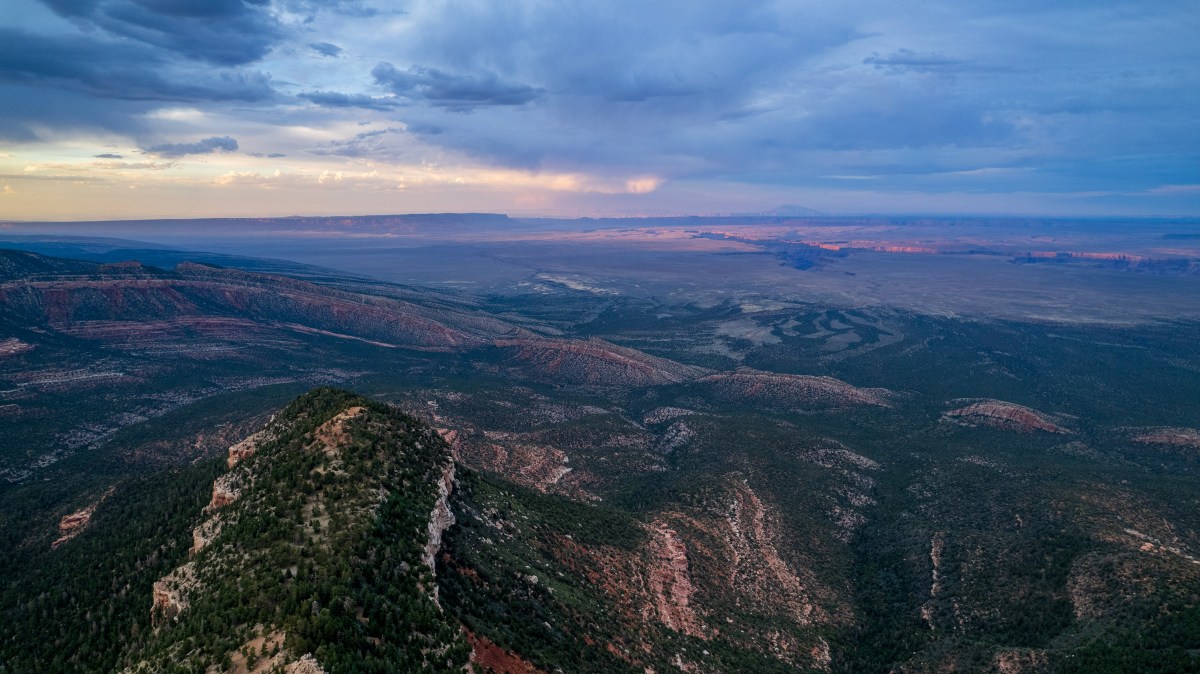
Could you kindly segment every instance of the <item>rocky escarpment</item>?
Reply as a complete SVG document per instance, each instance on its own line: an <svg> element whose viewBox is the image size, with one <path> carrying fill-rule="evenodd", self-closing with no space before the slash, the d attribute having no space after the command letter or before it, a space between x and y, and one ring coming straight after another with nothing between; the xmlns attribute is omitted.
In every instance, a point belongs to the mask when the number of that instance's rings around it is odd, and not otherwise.
<svg viewBox="0 0 1200 674"><path fill-rule="evenodd" d="M259 444L271 439L266 429L264 429L249 436L228 448L226 466L231 469L239 463L251 457L257 451ZM275 420L273 417L268 423Z"/></svg>
<svg viewBox="0 0 1200 674"><path fill-rule="evenodd" d="M432 574L436 575L436 564L435 557L442 544L445 533L455 522L455 517L450 507L449 498L453 491L455 483L455 461L449 461L443 469L440 477L437 482L437 499L428 519L427 534L422 560L429 569ZM438 589L435 583L432 590L436 602L438 597Z"/></svg>
<svg viewBox="0 0 1200 674"><path fill-rule="evenodd" d="M161 625L166 622L178 620L180 616L189 606L189 597L191 593L198 585L195 562L190 562L177 568L170 574L154 583L153 587L151 613L155 625Z"/></svg>
<svg viewBox="0 0 1200 674"><path fill-rule="evenodd" d="M1155 428L1144 431L1132 437L1133 441L1141 444L1170 446L1179 448L1200 449L1200 430L1191 428Z"/></svg>
<svg viewBox="0 0 1200 674"><path fill-rule="evenodd" d="M497 337L525 334L521 329L487 315L461 307L424 305L392 297L361 294L283 277L184 263L170 271L137 265L101 265L0 251L0 269L15 257L18 268L8 279L0 277L0 309L25 325L44 327L81 337L121 342L155 340L181 332L211 332L243 340L255 332L301 332L395 347L441 351L467 349L487 344Z"/></svg>
<svg viewBox="0 0 1200 674"><path fill-rule="evenodd" d="M890 406L889 398L894 394L884 389L856 387L833 377L783 374L746 369L728 373L713 374L699 379L698 383L704 386L720 399L746 404L763 404L775 407L798 409L821 407L841 407L853 405Z"/></svg>
<svg viewBox="0 0 1200 674"><path fill-rule="evenodd" d="M532 376L560 383L606 386L641 386L674 384L689 380L704 373L703 369L682 364L596 339L581 341L554 339L501 339L495 341L495 346L507 353L513 361L532 367L530 371Z"/></svg>
<svg viewBox="0 0 1200 674"><path fill-rule="evenodd" d="M1055 419L1049 415L1021 405L1004 401L987 399L974 402L966 406L955 409L945 413L945 417L966 425L984 425L1002 429L1023 432L1039 431L1060 434L1070 434L1068 429L1055 423Z"/></svg>
<svg viewBox="0 0 1200 674"><path fill-rule="evenodd" d="M277 416L267 428L230 448L227 471L213 482L213 496L194 530L190 560L154 584L151 611L156 630L145 652L154 654L129 671L150 672L180 665L200 671L231 661L243 671L259 671L256 667L302 674L323 673L326 656L343 672L350 662L383 663L388 671L460 671L470 650L458 627L438 606L434 564L445 533L455 520L449 502L455 486L455 465L448 445L433 429L389 407L339 391L320 389L301 397ZM225 626L219 635L204 631L215 622Z"/></svg>

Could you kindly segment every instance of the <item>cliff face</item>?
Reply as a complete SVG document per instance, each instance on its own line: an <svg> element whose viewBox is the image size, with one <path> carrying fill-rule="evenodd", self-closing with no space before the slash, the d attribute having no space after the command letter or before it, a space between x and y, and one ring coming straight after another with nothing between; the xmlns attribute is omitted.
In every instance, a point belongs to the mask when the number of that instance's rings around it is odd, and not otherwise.
<svg viewBox="0 0 1200 674"><path fill-rule="evenodd" d="M455 517L450 507L450 496L453 491L455 482L455 463L451 461L446 464L437 483L437 499L428 519L427 534L422 561L429 569L432 574L436 574L436 566L435 557L442 544L445 533L455 522ZM432 590L436 603L438 595L438 589L435 583Z"/></svg>

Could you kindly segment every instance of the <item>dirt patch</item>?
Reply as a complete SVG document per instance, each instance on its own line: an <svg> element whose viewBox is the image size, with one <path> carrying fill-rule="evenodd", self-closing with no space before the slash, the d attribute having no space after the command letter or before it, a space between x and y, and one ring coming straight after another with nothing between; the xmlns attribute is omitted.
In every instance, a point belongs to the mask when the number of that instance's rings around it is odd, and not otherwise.
<svg viewBox="0 0 1200 674"><path fill-rule="evenodd" d="M476 635L469 630L465 630L468 641L472 648L471 660L474 669L481 674L485 673L502 674L545 674L545 672L513 653L501 648L486 638Z"/></svg>
<svg viewBox="0 0 1200 674"><path fill-rule="evenodd" d="M337 458L340 454L340 448L350 440L345 426L347 422L361 414L365 408L360 406L354 406L345 410L320 426L314 432L316 441L325 455L332 458Z"/></svg>

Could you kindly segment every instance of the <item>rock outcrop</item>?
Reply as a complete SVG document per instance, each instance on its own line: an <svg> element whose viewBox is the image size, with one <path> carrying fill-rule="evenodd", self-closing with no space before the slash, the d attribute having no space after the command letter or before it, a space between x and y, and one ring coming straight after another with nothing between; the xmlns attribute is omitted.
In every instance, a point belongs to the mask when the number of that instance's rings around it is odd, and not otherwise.
<svg viewBox="0 0 1200 674"><path fill-rule="evenodd" d="M228 448L227 467L232 469L239 463L248 459L257 451L260 443L267 439L267 435L265 430L255 433Z"/></svg>
<svg viewBox="0 0 1200 674"><path fill-rule="evenodd" d="M347 440L348 436L346 425L351 420L362 414L365 408L361 406L352 406L343 411L316 429L314 435L321 451L328 457L335 458L340 454L340 449Z"/></svg>
<svg viewBox="0 0 1200 674"><path fill-rule="evenodd" d="M306 654L298 660L285 666L284 669L285 674L327 674L312 654Z"/></svg>
<svg viewBox="0 0 1200 674"><path fill-rule="evenodd" d="M685 446L695 437L696 432L683 421L677 421L671 425L663 435L656 447L657 451L666 454Z"/></svg>
<svg viewBox="0 0 1200 674"><path fill-rule="evenodd" d="M322 674L321 663L305 651L344 663L369 652L369 662L388 661L393 671L411 671L412 663L428 662L432 671L466 666L468 650L454 618L438 611L438 587L430 578L446 532L456 521L451 506L456 466L443 439L432 429L396 409L341 391L317 389L299 398L266 427L265 441L241 443L233 467L213 481L213 497L192 532L191 558L153 585L151 615L155 631L147 637L157 644L133 670L162 671L185 662L188 670L207 671L216 663L233 661L232 671ZM204 635L210 611L217 611L241 646L232 654L228 642L216 643ZM418 627L392 618L419 605L423 622ZM335 567L352 576L347 585L329 586L326 571ZM339 628L317 633L305 619L315 615ZM277 599L288 595L301 597L284 610ZM249 616L238 608L253 605Z"/></svg>
<svg viewBox="0 0 1200 674"><path fill-rule="evenodd" d="M552 491L571 470L568 455L560 449L544 444L527 442L525 438L516 434L488 433L483 437L464 441L460 435L455 435L452 445L468 465L502 475L518 484L545 492Z"/></svg>
<svg viewBox="0 0 1200 674"><path fill-rule="evenodd" d="M983 425L1026 433L1037 431L1059 434L1070 434L1069 430L1055 423L1053 418L1046 414L1018 404L997 400L988 400L976 401L969 405L946 412L946 417L967 425Z"/></svg>
<svg viewBox="0 0 1200 674"><path fill-rule="evenodd" d="M644 416L643 423L649 425L657 424L672 420L684 416L689 416L697 413L690 409L674 407L660 407L649 412Z"/></svg>
<svg viewBox="0 0 1200 674"><path fill-rule="evenodd" d="M193 545L189 552L190 555L194 556L199 553L220 535L223 525L223 521L219 515L211 518L193 529Z"/></svg>
<svg viewBox="0 0 1200 674"><path fill-rule="evenodd" d="M13 337L0 340L0 358L15 355L33 350L35 346L31 344L24 342L17 338Z"/></svg>
<svg viewBox="0 0 1200 674"><path fill-rule="evenodd" d="M708 638L708 634L691 603L695 590L691 580L686 546L678 533L664 522L659 522L647 528L650 535L648 546L649 563L646 574L650 602L642 612L645 617L654 617L669 629L694 637Z"/></svg>
<svg viewBox="0 0 1200 674"><path fill-rule="evenodd" d="M170 574L154 583L151 613L155 626L160 625L166 622L178 620L180 616L189 606L188 595L197 587L196 563L190 562L176 569Z"/></svg>
<svg viewBox="0 0 1200 674"><path fill-rule="evenodd" d="M84 530L89 523L97 504L92 504L82 509L64 516L61 518L58 529L60 537L51 544L52 549L57 547L70 540Z"/></svg>
<svg viewBox="0 0 1200 674"><path fill-rule="evenodd" d="M427 537L424 552L423 560L432 572L436 572L435 556L442 544L442 538L446 530L450 528L455 522L455 517L449 505L449 498L453 491L455 479L455 463L451 460L446 465L437 484L438 496L433 509L430 514L427 529Z"/></svg>
<svg viewBox="0 0 1200 674"><path fill-rule="evenodd" d="M208 511L214 511L234 502L239 498L241 493L239 488L235 485L235 477L231 474L226 474L217 478L213 483L211 500L206 509Z"/></svg>
<svg viewBox="0 0 1200 674"><path fill-rule="evenodd" d="M51 548L55 549L82 533L88 526L97 507L113 492L113 488L109 488L100 498L84 507L61 518L58 527L59 537L51 544Z"/></svg>

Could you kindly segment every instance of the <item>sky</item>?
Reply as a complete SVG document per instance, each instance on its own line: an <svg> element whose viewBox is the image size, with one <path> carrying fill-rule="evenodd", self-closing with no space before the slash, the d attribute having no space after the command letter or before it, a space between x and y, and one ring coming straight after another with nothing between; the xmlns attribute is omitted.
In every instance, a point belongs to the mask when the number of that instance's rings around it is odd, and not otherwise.
<svg viewBox="0 0 1200 674"><path fill-rule="evenodd" d="M1194 0L1141 2L1010 0L895 1L457 0L3 0L0 4L0 220L34 220L489 211L519 215L614 216L780 212L1064 215L1071 216L1199 216L1200 208L1200 7Z"/></svg>

